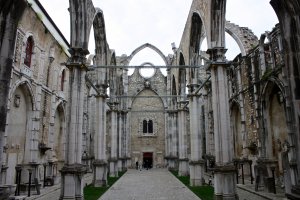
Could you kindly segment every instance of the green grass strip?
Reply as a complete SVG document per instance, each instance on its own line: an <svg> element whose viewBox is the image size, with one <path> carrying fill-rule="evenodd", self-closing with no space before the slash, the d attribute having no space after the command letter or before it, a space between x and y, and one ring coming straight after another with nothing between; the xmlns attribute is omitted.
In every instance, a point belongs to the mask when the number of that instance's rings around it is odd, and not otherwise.
<svg viewBox="0 0 300 200"><path fill-rule="evenodd" d="M123 171L125 172L120 172L118 173L118 177L108 177L108 183L106 187L93 187L93 185L92 184L85 187L84 188L84 199L87 200L96 200L100 198L117 180L127 171Z"/></svg>
<svg viewBox="0 0 300 200"><path fill-rule="evenodd" d="M214 189L213 187L208 185L200 186L190 186L190 177L188 176L178 176L178 171L175 171L171 170L170 172L185 185L195 194L201 199L204 200L213 200L214 198Z"/></svg>

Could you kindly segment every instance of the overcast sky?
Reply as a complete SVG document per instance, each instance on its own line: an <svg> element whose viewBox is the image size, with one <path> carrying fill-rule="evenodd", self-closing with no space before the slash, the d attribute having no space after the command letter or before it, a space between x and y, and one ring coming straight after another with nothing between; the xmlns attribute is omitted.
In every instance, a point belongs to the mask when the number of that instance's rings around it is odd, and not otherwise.
<svg viewBox="0 0 300 200"><path fill-rule="evenodd" d="M178 47L183 32L192 0L93 0L94 6L103 9L106 29L107 40L110 48L115 50L117 55L125 54L130 55L133 50L145 43L150 43L156 46L166 55L172 53L171 44L174 41ZM278 21L276 16L268 0L227 0L227 11L226 16L227 20L244 27L249 27L258 37L266 31L270 31ZM69 6L69 0L40 0L40 1L68 41L70 41L70 18L67 9ZM138 65L144 62L151 62L158 65L163 63L159 56L153 51L148 49L141 52L135 56L131 63ZM236 49L237 45L227 41L227 48L229 49L227 57L232 58L238 53ZM94 52L94 44L89 45L90 52ZM92 36L90 42L93 43Z"/></svg>

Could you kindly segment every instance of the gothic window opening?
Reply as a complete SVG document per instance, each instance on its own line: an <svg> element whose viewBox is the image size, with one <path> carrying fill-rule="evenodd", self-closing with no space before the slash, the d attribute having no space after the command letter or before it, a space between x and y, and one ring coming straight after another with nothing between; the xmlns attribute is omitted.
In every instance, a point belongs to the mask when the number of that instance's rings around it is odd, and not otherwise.
<svg viewBox="0 0 300 200"><path fill-rule="evenodd" d="M151 120L143 120L143 134L153 134L153 121Z"/></svg>
<svg viewBox="0 0 300 200"><path fill-rule="evenodd" d="M26 44L25 55L24 63L27 67L31 67L31 60L33 52L33 50L34 42L32 37L29 37L27 40Z"/></svg>
<svg viewBox="0 0 300 200"><path fill-rule="evenodd" d="M65 70L62 71L61 80L61 86L60 84L61 88L60 87L61 91L64 91L64 87L65 77Z"/></svg>
<svg viewBox="0 0 300 200"><path fill-rule="evenodd" d="M150 120L148 122L148 133L151 133L152 135L153 131L153 122L154 121Z"/></svg>
<svg viewBox="0 0 300 200"><path fill-rule="evenodd" d="M143 132L144 134L147 133L147 121L145 120L143 120Z"/></svg>

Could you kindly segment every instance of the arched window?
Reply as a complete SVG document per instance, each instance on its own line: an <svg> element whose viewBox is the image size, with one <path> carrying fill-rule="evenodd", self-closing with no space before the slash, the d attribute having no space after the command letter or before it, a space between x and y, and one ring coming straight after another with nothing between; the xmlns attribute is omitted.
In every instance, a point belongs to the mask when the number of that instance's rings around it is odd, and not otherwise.
<svg viewBox="0 0 300 200"><path fill-rule="evenodd" d="M64 91L64 87L65 77L65 70L63 70L62 73L61 78L61 82L60 86L61 88L60 87L61 91Z"/></svg>
<svg viewBox="0 0 300 200"><path fill-rule="evenodd" d="M145 120L143 120L143 133L147 133L147 121Z"/></svg>
<svg viewBox="0 0 300 200"><path fill-rule="evenodd" d="M34 42L32 37L28 37L26 44L25 55L24 64L28 67L32 66L31 65L31 57L32 59L33 50Z"/></svg>
<svg viewBox="0 0 300 200"><path fill-rule="evenodd" d="M154 121L150 120L148 122L148 133L153 133L153 122Z"/></svg>

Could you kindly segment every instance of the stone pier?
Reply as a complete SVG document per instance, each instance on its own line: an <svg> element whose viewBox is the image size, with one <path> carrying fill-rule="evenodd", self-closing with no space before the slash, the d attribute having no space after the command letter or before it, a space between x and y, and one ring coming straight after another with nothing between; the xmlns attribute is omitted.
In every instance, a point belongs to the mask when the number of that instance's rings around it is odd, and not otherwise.
<svg viewBox="0 0 300 200"><path fill-rule="evenodd" d="M187 111L186 104L187 106L187 101L181 101L179 102L178 121L178 126L179 152L179 175L182 176L186 176L189 174L188 165L187 148L186 141L187 133L186 115Z"/></svg>
<svg viewBox="0 0 300 200"><path fill-rule="evenodd" d="M212 91L212 104L214 112L213 114L214 120L215 148L216 164L214 171L215 200L222 200L224 199L229 200L233 200L237 199L236 186L236 180L235 175L236 171L233 162L234 153L233 144L233 137L230 128L229 106L228 91L228 85L227 76L226 72L228 64L226 63L225 56L226 49L222 47L216 47L207 51L210 53L213 62L210 66L211 75Z"/></svg>
<svg viewBox="0 0 300 200"><path fill-rule="evenodd" d="M117 104L116 102L112 102L111 104L110 102L111 114L111 150L110 154L109 165L110 169L109 174L110 177L118 177L118 159L117 155L118 143L118 138L117 119L117 110L116 106Z"/></svg>
<svg viewBox="0 0 300 200"><path fill-rule="evenodd" d="M81 163L82 153L82 135L83 113L84 97L85 77L87 69L85 63L85 55L88 53L82 49L72 48L71 51L72 57L66 64L70 71L70 83L68 111L67 134L67 140L66 157L65 164L61 171L62 177L62 186L60 200L70 199L74 199L79 200L83 199L83 193L82 178L86 171L86 167Z"/></svg>
<svg viewBox="0 0 300 200"><path fill-rule="evenodd" d="M204 161L202 158L202 144L203 144L202 140L203 136L200 134L204 132L199 129L203 126L198 122L203 123L200 119L200 114L199 106L197 105L199 97L199 95L195 94L191 94L189 95L190 101L190 131L191 137L190 135L191 145L191 159L189 164L190 166L190 185L193 186L200 186L203 184L204 168ZM199 85L194 85L191 87L197 86Z"/></svg>
<svg viewBox="0 0 300 200"><path fill-rule="evenodd" d="M106 85L99 85L98 88L99 93L96 97L96 119L98 119L96 124L95 145L95 160L93 164L94 166L94 170L93 185L96 187L106 186L107 184L107 168L106 147L106 111L105 107L106 103Z"/></svg>

